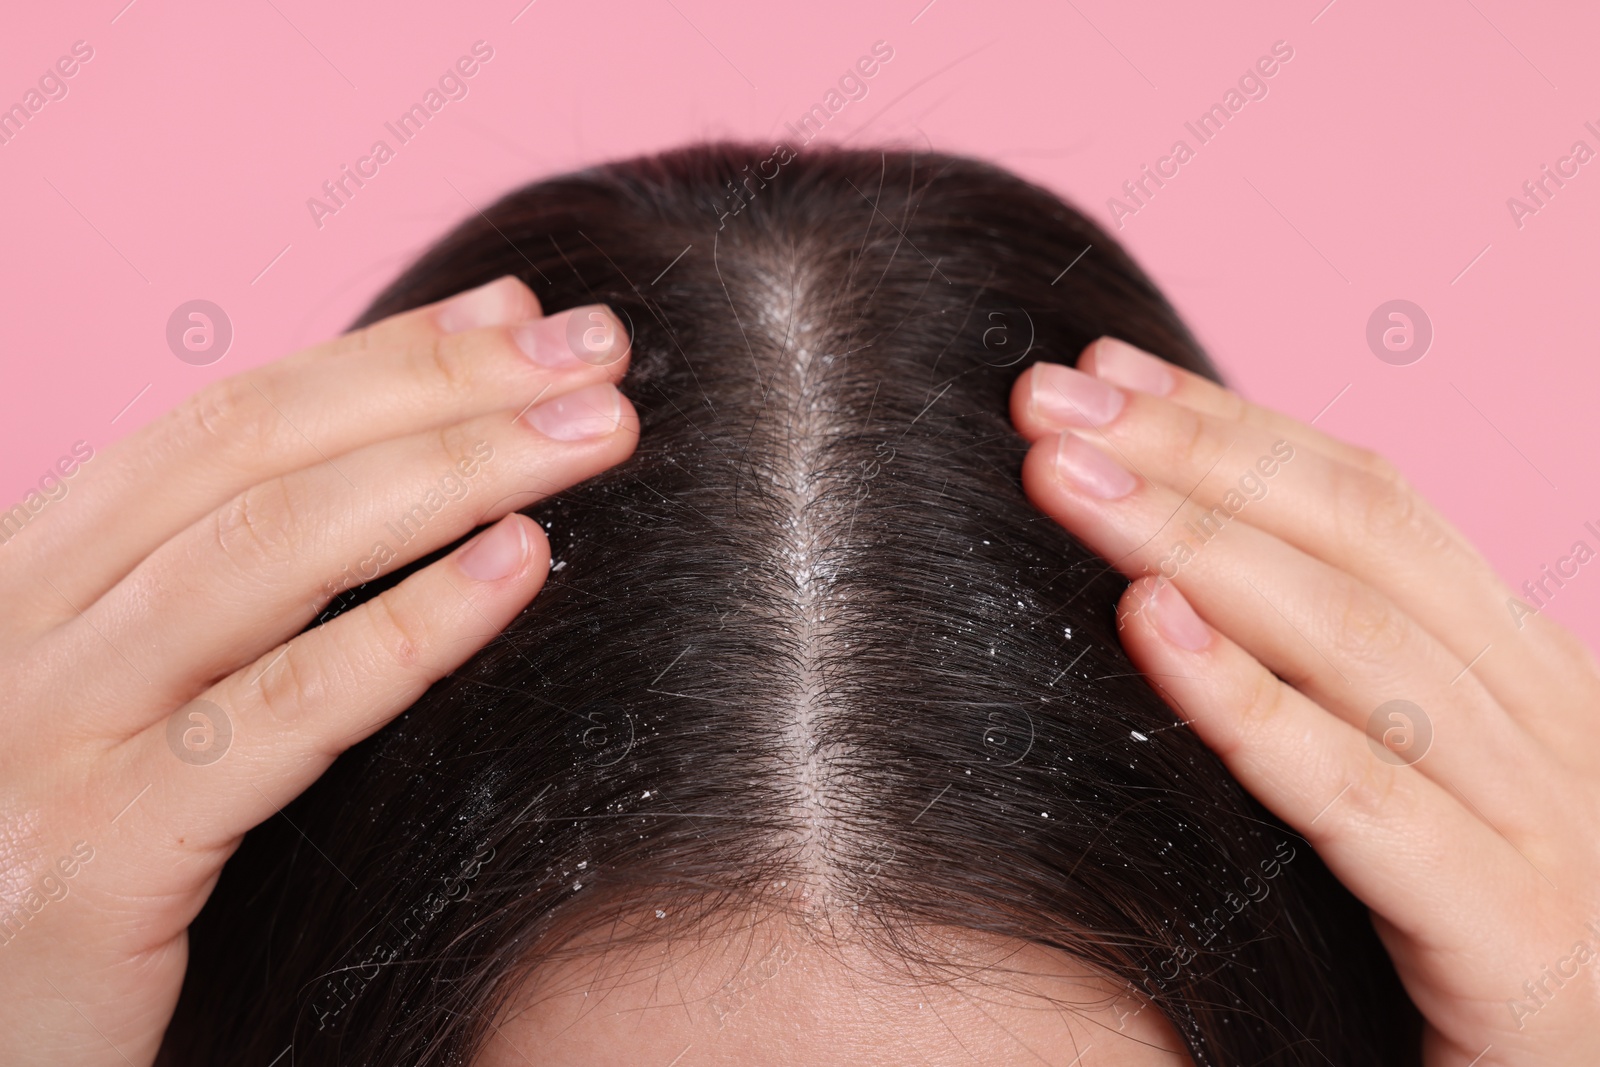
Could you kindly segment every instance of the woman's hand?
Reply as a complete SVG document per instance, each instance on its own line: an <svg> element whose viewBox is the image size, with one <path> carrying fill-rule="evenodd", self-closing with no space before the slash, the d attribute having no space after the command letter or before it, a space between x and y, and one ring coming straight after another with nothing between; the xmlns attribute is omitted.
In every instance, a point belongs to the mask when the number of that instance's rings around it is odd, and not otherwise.
<svg viewBox="0 0 1600 1067"><path fill-rule="evenodd" d="M1039 364L1020 377L1012 396L1013 419L1032 444L1023 479L1033 501L1134 581L1119 608L1124 643L1135 663L1247 788L1312 844L1343 883L1365 903L1411 997L1427 1020L1423 1059L1431 1067L1600 1064L1600 669L1586 646L1507 589L1477 552L1378 455L1343 443L1113 339L1092 343L1075 369Z"/></svg>
<svg viewBox="0 0 1600 1067"><path fill-rule="evenodd" d="M186 931L241 837L308 787L344 749L377 730L496 635L535 595L547 575L550 548L539 525L514 512L626 459L637 443L637 416L614 386L625 371L629 340L612 315L592 306L544 317L529 288L510 276L441 303L402 314L213 386L87 463L68 496L45 509L0 547L0 945L0 1061L11 1067L151 1064L178 995L186 964ZM415 560L498 518L492 529L356 609L296 637L336 593Z"/></svg>

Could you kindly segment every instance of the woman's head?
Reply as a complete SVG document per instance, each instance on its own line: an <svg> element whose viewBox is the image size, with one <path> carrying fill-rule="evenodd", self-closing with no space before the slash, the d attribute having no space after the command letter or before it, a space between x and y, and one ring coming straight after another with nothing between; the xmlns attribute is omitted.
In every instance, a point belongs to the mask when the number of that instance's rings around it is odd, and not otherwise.
<svg viewBox="0 0 1600 1067"><path fill-rule="evenodd" d="M1118 644L1113 606L1126 581L1026 502L1018 475L1025 446L1006 418L1015 376L1039 359L1070 363L1089 341L1118 336L1203 374L1215 373L1162 296L1106 235L1057 198L991 166L941 155L712 145L599 167L518 190L423 255L363 316L362 323L513 273L530 285L547 310L608 303L628 324L633 351L624 389L641 416L641 445L627 463L529 510L547 528L554 572L526 613L396 723L351 751L285 814L253 832L230 865L193 934L193 962L167 1054L264 1062L292 1042L297 1063L654 1062L662 1041L771 1040L770 1063L833 1048L841 1062L868 1062L873 1033L895 1050L883 1062L1064 1063L1129 1036L1182 1048L1197 1064L1386 1062L1408 1008L1361 910L1307 847L1265 814L1132 667ZM599 1056L620 1020L652 1020L612 1059L555 1055L557 1034Z"/></svg>

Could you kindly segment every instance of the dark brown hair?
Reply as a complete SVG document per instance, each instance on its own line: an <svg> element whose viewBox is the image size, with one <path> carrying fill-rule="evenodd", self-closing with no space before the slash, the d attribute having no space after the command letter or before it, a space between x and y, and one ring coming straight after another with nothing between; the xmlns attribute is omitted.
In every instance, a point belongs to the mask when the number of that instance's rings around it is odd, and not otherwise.
<svg viewBox="0 0 1600 1067"><path fill-rule="evenodd" d="M648 900L674 900L692 915L762 905L776 879L852 904L889 951L906 951L923 925L988 931L1054 947L1090 962L1155 1002L1199 1065L1402 1063L1415 1019L1364 912L1303 842L1253 801L1129 663L1118 641L1113 606L1127 582L1026 501L1018 476L1026 445L1008 423L1008 389L1035 360L1070 363L1093 338L1112 334L1212 378L1212 366L1161 294L1112 239L1053 194L985 163L940 154L714 144L602 166L526 186L458 226L391 285L359 320L362 325L509 273L525 279L549 311L605 301L629 322L635 347L623 388L642 417L642 443L630 461L528 511L548 529L556 570L527 612L392 725L350 751L292 807L248 835L192 931L192 962L162 1063L268 1065L292 1043L294 1065L464 1064L487 1035L487 1019L564 939ZM411 569L343 596L332 611L359 601Z"/></svg>

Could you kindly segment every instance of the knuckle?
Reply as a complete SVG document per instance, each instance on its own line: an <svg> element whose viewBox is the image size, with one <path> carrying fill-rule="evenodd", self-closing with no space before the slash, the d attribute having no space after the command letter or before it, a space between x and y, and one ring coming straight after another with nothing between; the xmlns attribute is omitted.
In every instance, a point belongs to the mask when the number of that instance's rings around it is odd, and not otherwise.
<svg viewBox="0 0 1600 1067"><path fill-rule="evenodd" d="M287 651L276 658L262 673L256 688L257 698L270 717L279 721L292 721L300 717L304 710L324 706L327 686L324 674L302 662L303 653L291 644Z"/></svg>
<svg viewBox="0 0 1600 1067"><path fill-rule="evenodd" d="M438 429L436 442L442 462L449 470L458 470L476 455L486 439L482 423L451 423Z"/></svg>
<svg viewBox="0 0 1600 1067"><path fill-rule="evenodd" d="M1425 504L1413 486L1391 465L1386 475L1338 467L1335 499L1339 502L1334 514L1347 517L1341 533L1348 545L1405 545L1410 551L1456 553L1458 546L1448 530Z"/></svg>
<svg viewBox="0 0 1600 1067"><path fill-rule="evenodd" d="M1218 417L1225 421L1235 421L1250 425L1262 425L1266 423L1264 410L1247 402L1244 398L1228 389L1219 389L1217 393Z"/></svg>
<svg viewBox="0 0 1600 1067"><path fill-rule="evenodd" d="M1400 471L1388 458L1372 449L1356 447L1353 452L1353 466L1362 472L1384 481L1398 482L1403 480Z"/></svg>
<svg viewBox="0 0 1600 1067"><path fill-rule="evenodd" d="M1342 824L1357 830L1361 827L1394 820L1398 813L1394 810L1399 799L1397 795L1401 771L1405 769L1373 757L1358 760L1358 770L1338 805L1344 808L1340 819L1334 822L1335 826Z"/></svg>
<svg viewBox="0 0 1600 1067"><path fill-rule="evenodd" d="M242 573L253 574L282 567L296 558L297 544L295 509L286 482L280 477L247 488L215 513L213 533L216 548Z"/></svg>
<svg viewBox="0 0 1600 1067"><path fill-rule="evenodd" d="M1410 634L1406 620L1388 600L1359 581L1348 579L1342 583L1342 589L1332 597L1339 608L1329 616L1336 624L1331 638L1334 649L1341 657L1368 664L1392 664L1407 644Z"/></svg>
<svg viewBox="0 0 1600 1067"><path fill-rule="evenodd" d="M411 349L411 369L429 385L430 391L441 394L449 400L463 399L473 394L479 379L474 360L464 358L459 335L429 337Z"/></svg>
<svg viewBox="0 0 1600 1067"><path fill-rule="evenodd" d="M1218 456L1218 445L1207 421L1196 413L1185 408L1179 408L1170 416L1180 423L1174 430L1177 454L1190 469L1208 470L1216 461Z"/></svg>
<svg viewBox="0 0 1600 1067"><path fill-rule="evenodd" d="M425 614L406 608L394 590L389 590L370 601L366 615L373 649L380 653L384 666L411 670L422 659L429 644L429 634Z"/></svg>
<svg viewBox="0 0 1600 1067"><path fill-rule="evenodd" d="M264 398L251 379L235 376L211 383L181 403L174 411L178 434L190 447L219 452L225 456L258 457L273 450L282 433L282 419Z"/></svg>
<svg viewBox="0 0 1600 1067"><path fill-rule="evenodd" d="M1272 673L1264 668L1255 672L1255 677L1251 690L1243 704L1240 714L1241 722L1246 729L1253 729L1273 720L1282 712L1286 695L1285 685Z"/></svg>
<svg viewBox="0 0 1600 1067"><path fill-rule="evenodd" d="M1353 490L1359 498L1358 512L1361 516L1363 530L1369 537L1390 540L1410 532L1416 527L1419 516L1416 494L1400 479L1369 475L1360 480L1365 483Z"/></svg>

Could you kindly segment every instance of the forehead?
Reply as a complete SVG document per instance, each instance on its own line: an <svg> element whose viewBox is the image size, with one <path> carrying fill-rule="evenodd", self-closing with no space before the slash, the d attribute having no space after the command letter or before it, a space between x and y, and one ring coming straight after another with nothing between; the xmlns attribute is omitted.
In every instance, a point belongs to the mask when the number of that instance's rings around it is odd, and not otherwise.
<svg viewBox="0 0 1600 1067"><path fill-rule="evenodd" d="M768 921L663 940L602 945L539 968L528 988L501 1016L473 1067L763 1067L894 1067L980 1064L995 1067L1182 1067L1191 1063L1170 1026L1155 1009L1066 954L1013 940L947 930L945 966L910 965L849 935L820 937L805 923ZM918 955L929 954L920 937Z"/></svg>

